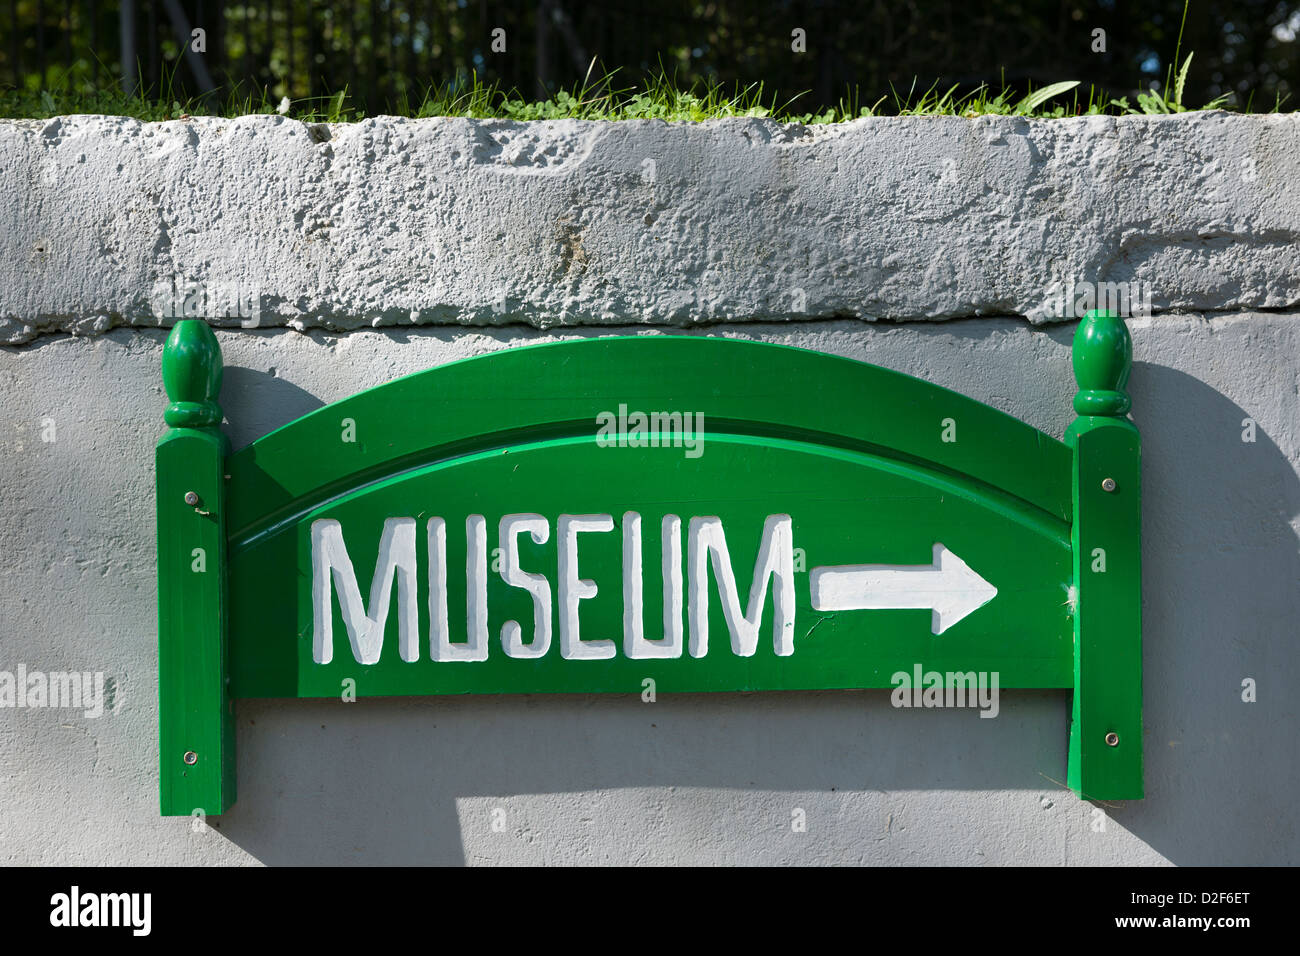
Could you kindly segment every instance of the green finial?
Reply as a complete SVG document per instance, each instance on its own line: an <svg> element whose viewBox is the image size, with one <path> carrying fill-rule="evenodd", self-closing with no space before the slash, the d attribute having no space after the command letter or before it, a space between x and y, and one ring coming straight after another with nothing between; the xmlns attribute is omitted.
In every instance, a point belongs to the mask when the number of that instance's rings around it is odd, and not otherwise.
<svg viewBox="0 0 1300 956"><path fill-rule="evenodd" d="M197 319L185 319L175 325L166 342L162 362L162 371L164 386L171 403L165 411L165 420L168 426L196 428L219 425L223 417L217 399L221 384L223 369L220 347L214 334L205 322Z"/></svg>
<svg viewBox="0 0 1300 956"><path fill-rule="evenodd" d="M1092 310L1086 313L1075 334L1072 350L1072 362L1079 390L1074 399L1074 408L1078 415L1118 417L1125 415L1131 407L1131 400L1125 389L1132 365L1132 341L1124 321L1107 310Z"/></svg>

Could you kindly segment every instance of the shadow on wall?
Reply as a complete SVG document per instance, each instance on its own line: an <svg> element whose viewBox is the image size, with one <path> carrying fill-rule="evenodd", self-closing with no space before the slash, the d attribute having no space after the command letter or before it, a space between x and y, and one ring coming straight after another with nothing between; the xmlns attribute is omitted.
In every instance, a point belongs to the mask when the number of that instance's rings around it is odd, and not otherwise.
<svg viewBox="0 0 1300 956"><path fill-rule="evenodd" d="M1300 612L1300 551L1291 521L1300 513L1300 481L1296 467L1258 425L1252 443L1242 440L1250 413L1203 382L1178 370L1138 361L1132 377L1134 416L1143 434L1143 561L1144 701L1146 800L1123 811L1122 824L1175 864L1296 864L1300 850L1294 794L1300 771L1295 735L1300 719L1293 690L1300 682L1300 662L1295 643ZM1243 680L1256 682L1257 703L1243 701Z"/></svg>
<svg viewBox="0 0 1300 956"><path fill-rule="evenodd" d="M227 412L227 421L222 428L230 439L233 451L237 451L258 438L279 427L322 407L325 403L315 396L290 382L262 371L236 366L226 366L223 371L222 386L218 404ZM236 415L228 414L230 408L236 409Z"/></svg>
<svg viewBox="0 0 1300 956"><path fill-rule="evenodd" d="M1070 696L1052 691L1006 691L997 720L979 719L976 710L894 710L886 690L797 693L662 695L651 705L636 695L534 696L240 702L238 725L239 802L219 820L219 833L266 864L459 863L492 837L492 810L503 808L508 833L549 846L520 858L672 862L662 846L716 847L722 861L737 842L773 839L789 829L791 793L1037 790L1063 806ZM1144 611L1146 800L1106 808L1113 822L1175 864L1296 863L1296 708L1290 693L1300 675L1291 639L1300 613L1300 555L1290 521L1300 510L1300 484L1294 466L1258 427L1254 443L1241 442L1244 410L1199 380L1168 368L1139 362L1132 380L1135 416L1144 437ZM237 446L322 404L289 382L245 369L226 369L230 418L254 431L231 436ZM840 845L870 853L886 822L846 814L831 822ZM512 797L547 794L565 832L540 832L515 809ZM626 820L601 824L602 790L647 788L616 801ZM947 824L935 826L924 862L943 862ZM1047 834L1032 819L1023 825L1034 842L1065 840L1059 820ZM727 791L774 792L766 817L753 819L756 797ZM1259 703L1242 702L1242 680L1257 680Z"/></svg>

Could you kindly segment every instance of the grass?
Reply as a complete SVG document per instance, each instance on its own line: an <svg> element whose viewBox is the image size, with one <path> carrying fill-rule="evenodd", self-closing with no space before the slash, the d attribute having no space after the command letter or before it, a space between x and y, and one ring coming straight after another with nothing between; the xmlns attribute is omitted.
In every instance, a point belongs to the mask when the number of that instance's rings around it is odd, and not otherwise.
<svg viewBox="0 0 1300 956"><path fill-rule="evenodd" d="M543 100L530 101L472 74L455 82L430 85L417 106L404 94L387 114L408 117L457 117L532 120L574 119L608 121L659 119L670 122L694 122L729 117L755 117L809 125L836 123L877 115L974 117L990 115L1054 118L1094 115L1158 115L1191 111L1182 101L1193 53L1178 65L1189 0L1185 1L1174 58L1160 86L1135 93L1135 104L1090 86L1084 98L1078 81L1061 81L1019 95L1004 83L996 94L986 83L960 95L957 84L942 92L937 82L918 94L915 83L904 96L896 90L865 106L856 88L847 90L835 106L816 112L801 112L796 105L802 93L782 103L775 93L766 96L762 82L728 90L719 84L698 82L684 88L662 70L638 87L618 87L612 72L592 82L590 66L583 82ZM317 98L275 100L266 89L246 93L234 88L221 102L213 98L180 100L173 95L174 64L157 94L127 95L113 88L92 92L44 89L36 92L0 89L0 117L41 119L70 114L102 114L133 117L145 121L173 120L196 115L237 116L279 113L306 122L355 122L366 117L350 100L348 90ZM1205 110L1225 108L1232 98L1223 95L1199 108ZM1282 99L1276 100L1271 112L1281 111ZM1253 96L1246 103L1245 112L1252 112Z"/></svg>
<svg viewBox="0 0 1300 956"><path fill-rule="evenodd" d="M1189 54L1177 72L1157 89L1138 92L1132 105L1126 97L1117 99L1094 87L1083 91L1076 80L1054 83L1023 95L1003 85L997 91L985 84L959 95L957 85L943 90L937 83L918 92L915 85L905 93L894 90L870 103L862 103L858 90L848 90L835 106L812 113L798 109L799 95L784 101L758 83L731 88L699 82L684 88L662 73L635 87L619 87L613 74L564 89L545 100L527 100L473 74L457 82L429 86L418 103L402 96L385 114L418 118L444 116L525 120L579 119L609 121L657 119L673 122L693 122L728 117L756 117L807 124L830 124L879 115L975 117L989 115L1059 118L1087 115L1165 114L1189 111L1182 98L1193 55ZM158 95L125 95L116 89L93 92L0 90L0 117L42 119L61 115L90 113L132 117L148 122L202 115L229 117L281 113L305 122L353 122L366 118L344 89L333 95L309 99L275 99L265 91L232 91L222 100L174 97L165 89ZM1199 109L1224 109L1230 99L1221 96Z"/></svg>
<svg viewBox="0 0 1300 956"><path fill-rule="evenodd" d="M782 102L775 93L767 94L761 82L732 88L698 82L684 88L661 69L639 86L619 87L614 72L592 81L590 67L584 81L547 99L530 101L472 74L455 82L430 85L417 106L405 95L387 112L396 116L496 118L519 120L575 119L609 121L657 119L672 122L694 122L729 117L754 117L812 125L844 122L877 115L974 117L990 115L1053 118L1091 115L1170 114L1190 111L1182 101L1193 53L1178 66L1187 9L1186 0L1174 58L1158 88L1136 92L1134 105L1091 86L1084 98L1078 81L1062 81L1020 94L1004 83L996 93L986 83L960 95L956 85L942 92L937 82L918 94L914 83L905 95L896 91L864 105L857 89L848 89L835 106L816 112L800 112L797 104L803 93ZM0 117L43 119L75 112L127 116L146 121L172 120L194 115L237 116L280 113L305 122L354 122L366 117L350 100L347 89L319 98L274 100L265 88L257 92L230 91L224 99L176 99L172 94L173 66L157 95L126 95L114 89L94 92L0 90ZM1224 95L1199 108L1205 110L1224 108L1231 98ZM1244 109L1252 112L1253 96ZM1271 111L1281 111L1280 98Z"/></svg>
<svg viewBox="0 0 1300 956"><path fill-rule="evenodd" d="M867 105L856 88L847 90L835 106L811 113L798 110L799 94L783 102L774 93L767 95L762 82L727 89L718 84L697 82L684 88L662 70L639 86L618 87L612 72L592 82L590 67L583 82L543 100L531 101L471 74L454 82L429 85L417 106L404 94L386 113L406 117L459 117L528 120L578 119L608 121L657 119L672 122L694 122L729 117L756 117L808 125L836 123L878 115L979 117L989 115L1055 118L1095 115L1158 115L1192 111L1182 100L1194 53L1179 61L1189 0L1185 1L1174 58L1160 86L1136 92L1134 104L1090 86L1085 97L1078 81L1062 81L1020 94L1004 83L996 93L986 83L959 95L957 85L941 91L938 81L918 94L915 82L905 95L895 90ZM158 91L129 96L114 88L90 92L46 88L35 92L0 89L0 117L41 119L70 114L102 114L133 117L145 121L163 121L198 115L237 116L280 113L305 122L356 122L366 115L350 101L348 89L317 98L275 100L266 89L250 92L233 89L221 100L214 97L179 99L172 95L175 64ZM1228 108L1231 96L1221 96L1198 108L1206 110ZM1253 113L1253 94L1243 109ZM1280 97L1270 112L1282 111Z"/></svg>

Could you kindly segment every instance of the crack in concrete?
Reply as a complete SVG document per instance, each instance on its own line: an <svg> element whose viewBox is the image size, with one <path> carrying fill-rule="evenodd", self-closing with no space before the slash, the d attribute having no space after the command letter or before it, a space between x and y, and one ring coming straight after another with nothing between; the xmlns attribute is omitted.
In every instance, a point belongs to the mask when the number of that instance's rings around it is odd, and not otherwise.
<svg viewBox="0 0 1300 956"><path fill-rule="evenodd" d="M256 327L243 327L235 319L209 323L215 331L260 334L284 332L338 339L368 333L405 334L458 334L535 333L593 337L634 334L682 334L697 330L733 329L738 332L764 330L799 329L818 324L845 326L857 325L867 329L873 326L895 327L918 326L935 328L976 323L1012 322L1039 331L1070 327L1079 320L1072 318L1037 324L1017 313L982 313L940 317L862 317L830 314L771 317L704 319L689 323L613 322L609 324L542 325L518 321L483 324L432 322L337 327L325 323L263 324ZM153 325L117 321L105 326L103 314L94 325L82 331L44 327L28 338L15 342L0 342L0 352L18 352L56 340L93 338L116 330L167 335L173 324ZM1259 314L1300 319L1300 301L1283 307L1249 307L1222 309L1192 308L1154 310L1150 316L1126 317L1130 319L1159 319L1202 318L1209 322Z"/></svg>

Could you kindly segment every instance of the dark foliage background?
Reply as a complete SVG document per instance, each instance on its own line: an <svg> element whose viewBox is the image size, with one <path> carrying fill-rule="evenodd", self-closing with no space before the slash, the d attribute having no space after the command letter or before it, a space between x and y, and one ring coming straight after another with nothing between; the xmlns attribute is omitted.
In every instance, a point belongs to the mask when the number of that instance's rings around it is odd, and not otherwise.
<svg viewBox="0 0 1300 956"><path fill-rule="evenodd" d="M747 84L761 80L766 90L806 111L835 104L850 86L859 87L864 105L897 88L1006 83L1017 90L1073 78L1120 97L1160 82L1173 58L1183 0L1064 2L1060 0L914 0L910 2L750 2L746 0L658 0L652 3L550 0L515 5L472 0L282 0L252 4L199 0L0 0L0 86L33 92L45 89L81 90L134 84L139 76L147 93L182 99L214 89L224 98L232 88L294 98L323 96L347 87L352 103L372 114L393 108L405 98L418 104L429 84L464 82L470 71L530 98L581 82L594 58L596 75L615 69L619 84L630 86L661 65L683 85L697 80ZM1182 51L1196 51L1184 102L1195 107L1223 93L1236 94L1230 105L1266 109L1300 87L1300 3L1277 0L1198 0L1188 14ZM180 38L196 27L205 31L206 53L183 59ZM806 53L791 51L793 30L806 30ZM505 52L492 51L493 30L504 29ZM1106 52L1093 52L1096 29L1105 30Z"/></svg>

